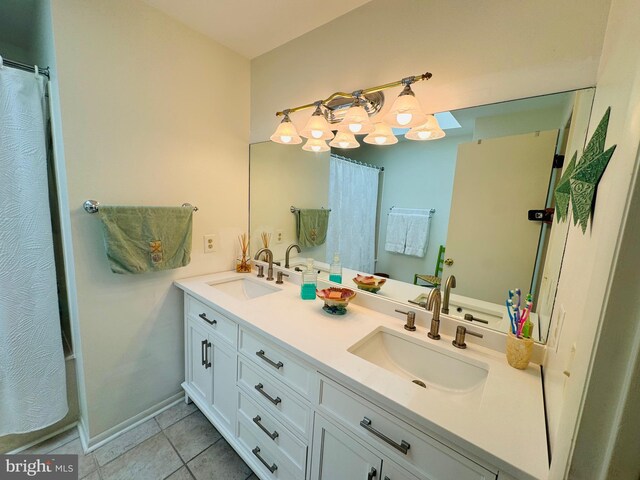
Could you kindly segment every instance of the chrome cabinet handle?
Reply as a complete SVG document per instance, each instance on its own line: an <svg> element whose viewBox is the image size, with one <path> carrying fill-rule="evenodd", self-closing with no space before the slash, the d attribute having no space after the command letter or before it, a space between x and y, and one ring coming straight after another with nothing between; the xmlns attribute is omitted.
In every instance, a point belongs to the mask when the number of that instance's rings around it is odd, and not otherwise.
<svg viewBox="0 0 640 480"><path fill-rule="evenodd" d="M252 451L252 452L260 461L272 474L277 470L278 466L274 463L270 466L267 461L260 455L260 449L257 445Z"/></svg>
<svg viewBox="0 0 640 480"><path fill-rule="evenodd" d="M359 425L364 428L371 433L384 441L393 447L401 452L406 455L410 448L410 444L402 439L400 444L399 444L371 426L372 421L365 416Z"/></svg>
<svg viewBox="0 0 640 480"><path fill-rule="evenodd" d="M212 345L211 342L207 342L205 350L205 358L206 362L205 365L205 369L211 368L212 364L209 358L209 349L210 349Z"/></svg>
<svg viewBox="0 0 640 480"><path fill-rule="evenodd" d="M368 474L367 480L373 480L377 475L377 470L373 467L372 467Z"/></svg>
<svg viewBox="0 0 640 480"><path fill-rule="evenodd" d="M198 315L201 318L211 325L217 324L217 320L213 319L213 320L208 319L206 315L206 313L202 313Z"/></svg>
<svg viewBox="0 0 640 480"><path fill-rule="evenodd" d="M258 383L254 388L259 392L272 403L277 406L282 401L280 397L273 398L263 390L263 385L262 383Z"/></svg>
<svg viewBox="0 0 640 480"><path fill-rule="evenodd" d="M203 367L205 365L206 365L207 362L205 358L205 349L207 344L207 340L206 339L201 341L201 358Z"/></svg>
<svg viewBox="0 0 640 480"><path fill-rule="evenodd" d="M278 432L274 430L272 434L261 422L261 417L257 414L252 420L263 432L273 440L274 440L279 436Z"/></svg>
<svg viewBox="0 0 640 480"><path fill-rule="evenodd" d="M257 356L275 368L278 369L282 368L284 366L283 362L279 361L277 363L270 359L265 355L265 351L261 349L261 350L257 351L256 354Z"/></svg>

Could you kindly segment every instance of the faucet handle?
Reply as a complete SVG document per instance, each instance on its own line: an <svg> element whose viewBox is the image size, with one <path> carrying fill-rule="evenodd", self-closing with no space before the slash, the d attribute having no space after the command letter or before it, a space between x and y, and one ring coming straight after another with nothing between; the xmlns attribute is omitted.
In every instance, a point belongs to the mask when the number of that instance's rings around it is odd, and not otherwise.
<svg viewBox="0 0 640 480"><path fill-rule="evenodd" d="M282 272L283 271L278 271L277 273L277 277L276 284L283 284L283 277L289 277L289 275Z"/></svg>
<svg viewBox="0 0 640 480"><path fill-rule="evenodd" d="M482 334L468 330L465 326L457 326L455 338L452 342L453 346L457 348L464 349L467 347L465 340L465 336L468 334L479 338L483 338Z"/></svg>
<svg viewBox="0 0 640 480"><path fill-rule="evenodd" d="M258 269L257 277L259 278L263 278L264 276L264 266L262 265L257 265L257 271Z"/></svg>
<svg viewBox="0 0 640 480"><path fill-rule="evenodd" d="M404 326L405 329L409 331L416 331L415 322L415 317L416 313L415 312L410 310L405 312L406 311L396 310L398 309L394 310L399 313L404 314L408 317L406 319L406 323Z"/></svg>

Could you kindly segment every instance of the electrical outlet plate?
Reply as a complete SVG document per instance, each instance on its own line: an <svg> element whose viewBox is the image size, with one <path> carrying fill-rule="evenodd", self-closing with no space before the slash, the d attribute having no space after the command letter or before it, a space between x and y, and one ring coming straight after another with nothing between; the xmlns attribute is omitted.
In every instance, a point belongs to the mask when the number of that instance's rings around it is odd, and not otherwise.
<svg viewBox="0 0 640 480"><path fill-rule="evenodd" d="M283 241L283 231L281 230L276 230L275 233L275 243L277 244L281 244Z"/></svg>
<svg viewBox="0 0 640 480"><path fill-rule="evenodd" d="M217 236L218 235L214 234L203 235L203 243L204 253L212 253L216 251L217 247Z"/></svg>

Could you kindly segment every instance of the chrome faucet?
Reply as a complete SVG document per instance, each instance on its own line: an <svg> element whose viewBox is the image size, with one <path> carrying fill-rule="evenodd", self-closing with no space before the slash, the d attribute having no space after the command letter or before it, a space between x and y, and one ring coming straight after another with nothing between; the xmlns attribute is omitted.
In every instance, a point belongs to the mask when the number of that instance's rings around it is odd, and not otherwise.
<svg viewBox="0 0 640 480"><path fill-rule="evenodd" d="M264 253L267 255L268 267L267 276L266 281L270 281L274 280L273 275L273 254L271 250L265 247L257 251L254 257L254 260L258 260L261 254Z"/></svg>
<svg viewBox="0 0 640 480"><path fill-rule="evenodd" d="M429 294L426 304L426 310L432 312L432 318L430 327L430 331L427 333L428 337L434 340L440 340L439 330L440 322L439 315L440 317L441 299L441 293L439 288L433 288Z"/></svg>
<svg viewBox="0 0 640 480"><path fill-rule="evenodd" d="M441 312L445 314L449 314L449 305L450 295L451 289L456 287L456 279L454 275L450 275L447 279L445 284L443 301L442 302L442 307Z"/></svg>
<svg viewBox="0 0 640 480"><path fill-rule="evenodd" d="M299 245L297 244L290 244L286 250L285 259L285 263L284 267L288 269L289 267L290 269L290 251L294 248L296 249L298 253L301 253L301 249Z"/></svg>

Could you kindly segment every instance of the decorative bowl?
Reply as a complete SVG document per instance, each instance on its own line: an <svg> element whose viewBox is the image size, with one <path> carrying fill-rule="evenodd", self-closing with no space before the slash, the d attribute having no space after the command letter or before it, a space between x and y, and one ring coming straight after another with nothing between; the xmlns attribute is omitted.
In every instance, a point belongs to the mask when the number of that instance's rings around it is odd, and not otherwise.
<svg viewBox="0 0 640 480"><path fill-rule="evenodd" d="M385 278L377 277L369 275L368 276L359 274L353 279L359 289L372 293L377 293L387 280Z"/></svg>
<svg viewBox="0 0 640 480"><path fill-rule="evenodd" d="M356 292L347 288L332 287L315 291L318 297L324 300L323 310L328 313L334 315L344 315L346 312L346 308L350 300L356 296Z"/></svg>

